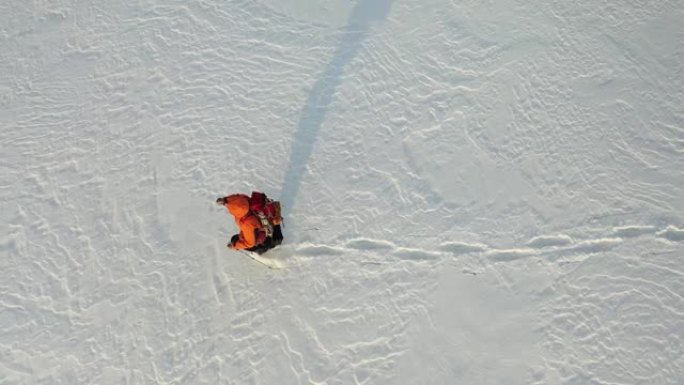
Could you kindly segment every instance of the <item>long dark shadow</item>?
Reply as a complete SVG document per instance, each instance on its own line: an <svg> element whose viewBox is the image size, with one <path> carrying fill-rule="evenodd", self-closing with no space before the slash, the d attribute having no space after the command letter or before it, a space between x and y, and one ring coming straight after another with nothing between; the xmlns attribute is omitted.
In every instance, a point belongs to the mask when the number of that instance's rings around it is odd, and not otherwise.
<svg viewBox="0 0 684 385"><path fill-rule="evenodd" d="M279 198L283 205L284 216L287 216L293 205L304 173L318 134L337 87L340 83L344 68L356 55L360 48L363 40L368 34L373 23L382 21L387 16L393 0L360 0L355 6L344 30L342 39L338 48L323 72L312 88L302 112L292 144L288 166Z"/></svg>

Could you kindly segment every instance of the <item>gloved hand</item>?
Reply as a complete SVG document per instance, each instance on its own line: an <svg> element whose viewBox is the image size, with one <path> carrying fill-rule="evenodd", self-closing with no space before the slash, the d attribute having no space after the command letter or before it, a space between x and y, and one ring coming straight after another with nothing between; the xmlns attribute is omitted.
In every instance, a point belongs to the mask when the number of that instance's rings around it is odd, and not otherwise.
<svg viewBox="0 0 684 385"><path fill-rule="evenodd" d="M228 248L230 249L234 249L235 245L239 239L239 234L236 234L232 236L230 241L227 245Z"/></svg>

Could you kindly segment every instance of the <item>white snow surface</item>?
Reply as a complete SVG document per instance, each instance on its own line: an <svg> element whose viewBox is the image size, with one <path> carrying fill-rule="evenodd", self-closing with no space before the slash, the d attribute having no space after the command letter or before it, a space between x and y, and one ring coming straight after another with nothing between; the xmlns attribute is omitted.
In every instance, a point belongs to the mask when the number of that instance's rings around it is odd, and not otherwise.
<svg viewBox="0 0 684 385"><path fill-rule="evenodd" d="M684 372L684 2L678 0L476 1L420 0L234 0L36 1L0 1L0 384L683 384ZM226 211L213 203L218 196L261 189L285 207L285 245L261 257L271 269L225 247L236 228Z"/></svg>

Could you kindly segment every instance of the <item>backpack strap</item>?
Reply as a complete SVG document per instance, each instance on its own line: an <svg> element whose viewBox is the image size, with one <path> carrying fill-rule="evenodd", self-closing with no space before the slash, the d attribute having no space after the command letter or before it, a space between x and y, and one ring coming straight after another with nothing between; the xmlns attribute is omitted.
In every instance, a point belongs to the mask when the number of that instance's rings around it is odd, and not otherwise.
<svg viewBox="0 0 684 385"><path fill-rule="evenodd" d="M265 233L267 237L271 237L273 234L273 227L266 216L262 211L253 211L252 214L254 214L258 219L261 225L262 229Z"/></svg>

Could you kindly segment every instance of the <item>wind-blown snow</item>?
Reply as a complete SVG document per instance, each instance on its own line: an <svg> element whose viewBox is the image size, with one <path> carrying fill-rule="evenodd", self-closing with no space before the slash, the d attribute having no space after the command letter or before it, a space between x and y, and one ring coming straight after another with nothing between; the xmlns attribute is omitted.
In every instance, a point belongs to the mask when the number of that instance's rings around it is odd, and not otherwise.
<svg viewBox="0 0 684 385"><path fill-rule="evenodd" d="M0 3L0 257L0 384L681 384L684 377L684 37L684 4L679 1L443 1L337 0L177 1L29 2L14 0ZM235 228L228 214L213 203L217 196L255 189L284 202L286 244L261 258L272 270L224 246Z"/></svg>

